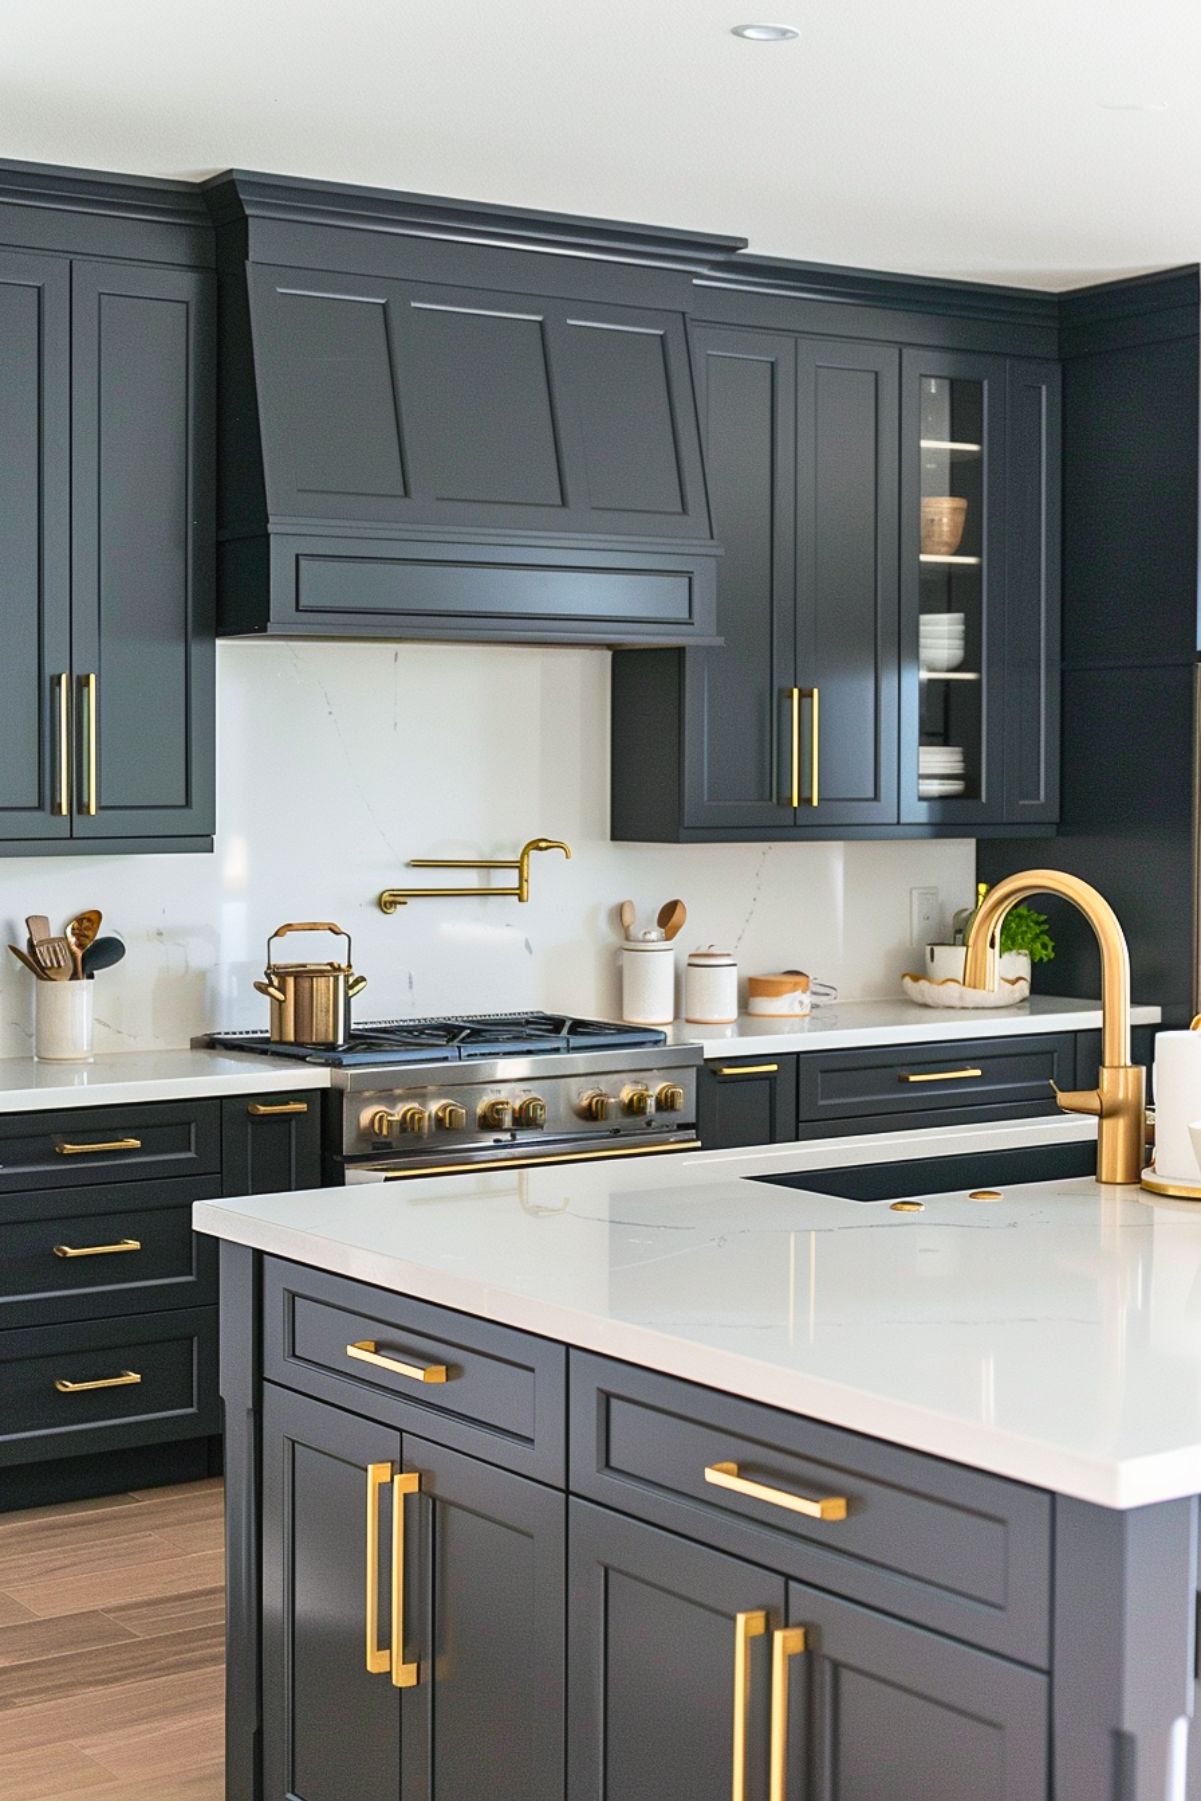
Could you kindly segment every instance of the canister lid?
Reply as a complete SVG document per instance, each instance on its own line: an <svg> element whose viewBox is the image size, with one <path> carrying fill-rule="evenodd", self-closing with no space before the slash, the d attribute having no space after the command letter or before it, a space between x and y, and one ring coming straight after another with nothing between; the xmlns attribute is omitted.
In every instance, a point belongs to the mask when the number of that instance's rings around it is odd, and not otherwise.
<svg viewBox="0 0 1201 1801"><path fill-rule="evenodd" d="M748 994L757 996L770 997L808 992L811 984L808 974L797 971L789 971L777 974L748 977Z"/></svg>
<svg viewBox="0 0 1201 1801"><path fill-rule="evenodd" d="M719 950L713 945L697 948L688 954L688 967L736 967L736 961L731 952Z"/></svg>

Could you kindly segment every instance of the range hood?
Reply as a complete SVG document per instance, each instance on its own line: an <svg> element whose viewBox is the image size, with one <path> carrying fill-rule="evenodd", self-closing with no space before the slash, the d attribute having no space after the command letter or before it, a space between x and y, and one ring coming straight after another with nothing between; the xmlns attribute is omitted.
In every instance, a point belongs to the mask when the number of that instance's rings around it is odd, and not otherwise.
<svg viewBox="0 0 1201 1801"><path fill-rule="evenodd" d="M217 237L220 278L220 628L227 634L421 637L652 644L713 642L716 561L685 325L694 274L727 261L744 241L235 172L205 184Z"/></svg>

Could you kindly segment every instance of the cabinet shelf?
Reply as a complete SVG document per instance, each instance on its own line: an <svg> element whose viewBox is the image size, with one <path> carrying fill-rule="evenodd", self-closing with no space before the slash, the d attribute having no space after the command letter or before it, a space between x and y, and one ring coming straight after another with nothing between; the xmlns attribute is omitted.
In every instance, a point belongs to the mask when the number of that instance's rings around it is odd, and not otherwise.
<svg viewBox="0 0 1201 1801"><path fill-rule="evenodd" d="M978 567L982 565L983 559L978 556L950 555L930 553L920 553L920 562L924 565L948 565L968 567Z"/></svg>
<svg viewBox="0 0 1201 1801"><path fill-rule="evenodd" d="M923 681L948 681L977 682L982 678L979 671L943 671L929 670L922 668L919 672L919 679Z"/></svg>
<svg viewBox="0 0 1201 1801"><path fill-rule="evenodd" d="M920 449L950 453L954 456L966 456L981 455L983 447L981 444L973 442L926 438L921 438Z"/></svg>

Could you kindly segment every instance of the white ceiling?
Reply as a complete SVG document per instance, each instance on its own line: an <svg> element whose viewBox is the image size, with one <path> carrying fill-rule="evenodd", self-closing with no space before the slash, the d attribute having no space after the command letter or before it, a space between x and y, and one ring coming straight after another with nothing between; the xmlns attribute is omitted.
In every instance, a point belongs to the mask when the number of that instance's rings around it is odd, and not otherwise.
<svg viewBox="0 0 1201 1801"><path fill-rule="evenodd" d="M192 178L229 165L747 235L756 251L819 261L1024 282L1054 288L1196 259L1201 251L1201 7L1193 0L921 0L363 0L9 0L0 11L0 154L20 159ZM797 42L766 46L733 39L728 27L748 19L782 20L800 27Z"/></svg>

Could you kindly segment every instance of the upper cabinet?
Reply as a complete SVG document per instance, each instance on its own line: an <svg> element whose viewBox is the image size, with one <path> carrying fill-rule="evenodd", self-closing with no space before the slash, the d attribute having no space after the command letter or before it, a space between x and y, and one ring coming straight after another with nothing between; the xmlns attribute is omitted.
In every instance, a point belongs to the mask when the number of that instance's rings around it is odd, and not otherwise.
<svg viewBox="0 0 1201 1801"><path fill-rule="evenodd" d="M516 215L495 215L467 235L455 212L436 220L405 196L382 196L369 225L348 226L360 203L353 190L319 208L308 189L232 176L210 190L221 245L223 374L228 444L222 495L222 629L228 631L685 644L714 636L716 553L702 462L685 324L692 282L671 260L718 254L730 240L684 243L646 233L617 260L596 256L595 227L546 219L515 249Z"/></svg>

